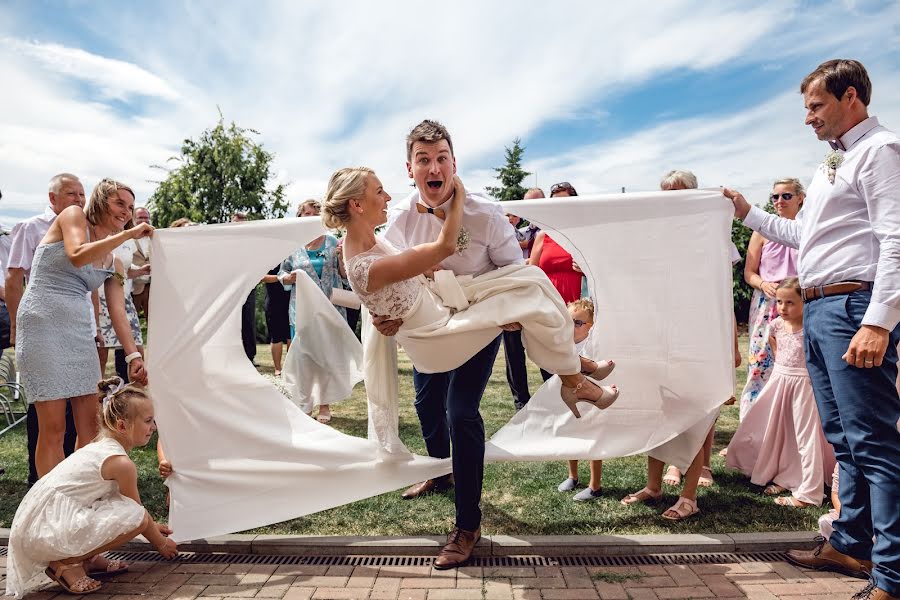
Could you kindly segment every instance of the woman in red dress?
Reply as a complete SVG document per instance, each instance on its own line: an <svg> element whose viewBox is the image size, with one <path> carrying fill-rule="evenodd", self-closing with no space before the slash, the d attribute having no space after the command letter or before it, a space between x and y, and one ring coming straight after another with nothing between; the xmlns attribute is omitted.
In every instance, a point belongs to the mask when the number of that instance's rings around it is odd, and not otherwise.
<svg viewBox="0 0 900 600"><path fill-rule="evenodd" d="M577 301L581 296L583 274L571 255L544 232L540 232L536 236L528 264L539 266L546 274L566 304ZM550 192L550 197L572 197L577 196L577 192L569 182L562 182L552 185Z"/></svg>

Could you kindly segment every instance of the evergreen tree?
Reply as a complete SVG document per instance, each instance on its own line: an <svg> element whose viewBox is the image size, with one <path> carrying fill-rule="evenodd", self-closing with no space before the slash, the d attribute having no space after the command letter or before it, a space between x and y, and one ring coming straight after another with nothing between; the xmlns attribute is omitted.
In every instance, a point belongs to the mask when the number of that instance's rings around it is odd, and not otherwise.
<svg viewBox="0 0 900 600"><path fill-rule="evenodd" d="M506 161L505 166L493 169L498 173L497 178L501 185L497 187L492 186L485 188L488 193L501 201L522 199L527 189L520 184L531 174L523 170L521 164L522 156L525 150L519 138L514 138L512 147L505 147Z"/></svg>

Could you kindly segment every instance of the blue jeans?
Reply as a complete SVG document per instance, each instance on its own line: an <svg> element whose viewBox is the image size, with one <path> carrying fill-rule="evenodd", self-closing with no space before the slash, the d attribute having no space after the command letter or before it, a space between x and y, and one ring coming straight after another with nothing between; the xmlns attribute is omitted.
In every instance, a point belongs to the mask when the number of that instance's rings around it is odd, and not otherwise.
<svg viewBox="0 0 900 600"><path fill-rule="evenodd" d="M826 438L833 446L840 468L840 517L835 523L830 543L838 551L858 559L872 560L875 564L872 577L879 588L894 596L900 595L900 429L900 397L895 386L897 374L897 345L900 340L900 326L892 332L882 366L868 369L850 366L841 358L858 330L871 298L871 292L855 292L811 301L804 305L804 327L807 364Z"/></svg>
<svg viewBox="0 0 900 600"><path fill-rule="evenodd" d="M481 517L480 503L484 468L485 436L484 424L479 411L481 399L491 374L502 336L497 337L458 369L445 373L423 374L413 369L413 380L416 393L415 405L429 456L440 458L451 456L451 442L453 447L452 460L455 487L456 526L467 531L474 531L480 527Z"/></svg>

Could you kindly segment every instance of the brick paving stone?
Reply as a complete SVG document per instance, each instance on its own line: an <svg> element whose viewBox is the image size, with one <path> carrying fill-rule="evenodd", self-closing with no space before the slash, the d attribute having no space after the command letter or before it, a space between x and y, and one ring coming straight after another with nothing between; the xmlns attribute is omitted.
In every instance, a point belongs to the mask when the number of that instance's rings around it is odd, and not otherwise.
<svg viewBox="0 0 900 600"><path fill-rule="evenodd" d="M631 600L656 600L659 598L652 589L646 588L636 588L628 590Z"/></svg>
<svg viewBox="0 0 900 600"><path fill-rule="evenodd" d="M704 585L711 590L716 598L726 598L743 597L743 593L729 578L724 575L704 575L701 579Z"/></svg>
<svg viewBox="0 0 900 600"><path fill-rule="evenodd" d="M698 564L690 567L693 572L699 575L708 574L722 574L745 573L747 572L742 564Z"/></svg>
<svg viewBox="0 0 900 600"><path fill-rule="evenodd" d="M593 589L540 589L543 600L595 600L599 598L598 593Z"/></svg>
<svg viewBox="0 0 900 600"><path fill-rule="evenodd" d="M689 566L683 565L670 565L663 568L676 583L679 587L684 586L702 586L704 585L700 578L691 570Z"/></svg>
<svg viewBox="0 0 900 600"><path fill-rule="evenodd" d="M401 579L400 585L401 589L406 588L430 589L447 588L455 588L456 584L455 580L447 578L410 577Z"/></svg>
<svg viewBox="0 0 900 600"><path fill-rule="evenodd" d="M437 589L429 590L427 596L428 600L482 600L482 590L479 588L469 588L465 589L455 588Z"/></svg>
<svg viewBox="0 0 900 600"><path fill-rule="evenodd" d="M270 575L274 574L278 567L278 565L263 565L241 564L233 564L235 565L230 565L222 572L228 574L246 575L249 574L263 574Z"/></svg>
<svg viewBox="0 0 900 600"><path fill-rule="evenodd" d="M294 576L307 575L324 575L329 567L326 565L282 565L277 567L274 575L290 575Z"/></svg>
<svg viewBox="0 0 900 600"><path fill-rule="evenodd" d="M171 573L163 579L153 584L148 593L152 595L159 595L168 596L186 584L192 575L188 574L179 574Z"/></svg>
<svg viewBox="0 0 900 600"><path fill-rule="evenodd" d="M399 591L371 591L369 597L370 600L396 600L398 597Z"/></svg>
<svg viewBox="0 0 900 600"><path fill-rule="evenodd" d="M223 572L228 568L229 564L188 564L182 563L176 565L172 572L184 573L203 574L219 574Z"/></svg>
<svg viewBox="0 0 900 600"><path fill-rule="evenodd" d="M739 564L746 570L747 573L757 573L774 572L772 563L764 562L744 562Z"/></svg>
<svg viewBox="0 0 900 600"><path fill-rule="evenodd" d="M103 593L111 595L140 595L147 594L154 584L152 583L131 583L110 581L103 584Z"/></svg>
<svg viewBox="0 0 900 600"><path fill-rule="evenodd" d="M371 589L376 579L376 575L352 575L348 580L345 587L351 587Z"/></svg>
<svg viewBox="0 0 900 600"><path fill-rule="evenodd" d="M379 577L396 577L400 578L417 577L427 577L431 574L432 566L384 566L379 568Z"/></svg>
<svg viewBox="0 0 900 600"><path fill-rule="evenodd" d="M592 579L588 577L574 578L570 578L566 577L566 587L570 589L594 589L594 583Z"/></svg>
<svg viewBox="0 0 900 600"><path fill-rule="evenodd" d="M636 588L650 588L652 589L666 587L677 587L675 581L667 575L663 576L648 576L640 578L632 579L623 582L623 586L627 589Z"/></svg>
<svg viewBox="0 0 900 600"><path fill-rule="evenodd" d="M194 574L187 582L191 584L204 585L237 585L240 580L240 576L235 574Z"/></svg>
<svg viewBox="0 0 900 600"><path fill-rule="evenodd" d="M312 600L366 600L369 596L369 590L358 588L330 587L318 587L312 596Z"/></svg>
<svg viewBox="0 0 900 600"><path fill-rule="evenodd" d="M786 581L779 575L773 572L763 572L759 573L749 573L727 574L725 576L726 578L736 584L758 584L781 583L786 583Z"/></svg>
<svg viewBox="0 0 900 600"><path fill-rule="evenodd" d="M164 596L153 596L137 594L135 595L124 594L122 595L113 595L108 598L111 600L164 600ZM62 598L71 598L72 596L68 594L64 594L59 597Z"/></svg>
<svg viewBox="0 0 900 600"><path fill-rule="evenodd" d="M776 596L766 589L764 585L758 584L748 584L739 586L742 591L746 596L748 600L779 600Z"/></svg>
<svg viewBox="0 0 900 600"><path fill-rule="evenodd" d="M560 577L537 577L533 578L511 578L511 584L513 588L526 588L539 589L562 588L566 588L565 580Z"/></svg>
<svg viewBox="0 0 900 600"><path fill-rule="evenodd" d="M808 576L792 565L784 562L773 563L773 571L783 577L786 581L793 582L805 582L811 580Z"/></svg>
<svg viewBox="0 0 900 600"><path fill-rule="evenodd" d="M165 598L168 600L193 600L199 596L205 588L207 586L201 585L182 585Z"/></svg>
<svg viewBox="0 0 900 600"><path fill-rule="evenodd" d="M696 598L706 598L715 597L713 593L705 586L681 586L672 588L658 588L654 590L658 598L662 600L684 600Z"/></svg>
<svg viewBox="0 0 900 600"><path fill-rule="evenodd" d="M667 576L668 572L666 571L664 566L660 565L642 565L638 567L639 571L644 574L650 576Z"/></svg>
<svg viewBox="0 0 900 600"><path fill-rule="evenodd" d="M352 574L355 567L352 565L333 565L328 567L325 575L330 576L343 576L348 577Z"/></svg>
<svg viewBox="0 0 900 600"><path fill-rule="evenodd" d="M486 570L482 567L470 566L461 567L456 569L457 575L457 580L461 579L470 578L481 578L485 576L484 571Z"/></svg>
<svg viewBox="0 0 900 600"><path fill-rule="evenodd" d="M283 600L310 600L311 597L315 589L311 587L290 587L285 595Z"/></svg>
<svg viewBox="0 0 900 600"><path fill-rule="evenodd" d="M541 591L536 589L524 589L521 588L517 589L513 589L513 596L514 600L542 600Z"/></svg>
<svg viewBox="0 0 900 600"><path fill-rule="evenodd" d="M544 578L553 577L562 578L562 569L557 566L538 566L534 568L536 578L537 577Z"/></svg>
<svg viewBox="0 0 900 600"><path fill-rule="evenodd" d="M423 589L404 589L399 591L398 600L426 600L427 594L427 590Z"/></svg>
<svg viewBox="0 0 900 600"><path fill-rule="evenodd" d="M793 583L771 584L765 584L765 587L771 592L777 596L810 595L820 593L827 593L826 589L811 580L807 583Z"/></svg>
<svg viewBox="0 0 900 600"><path fill-rule="evenodd" d="M628 600L628 594L624 587L619 583L612 583L600 581L595 582L595 587L601 599L606 600Z"/></svg>
<svg viewBox="0 0 900 600"><path fill-rule="evenodd" d="M260 590L260 586L256 585L250 585L246 586L240 585L210 585L202 592L201 597L206 597L210 596L217 597L233 597L250 598L255 596Z"/></svg>
<svg viewBox="0 0 900 600"><path fill-rule="evenodd" d="M273 585L265 584L254 597L259 598L279 599L284 597L291 588L290 584L285 584Z"/></svg>
<svg viewBox="0 0 900 600"><path fill-rule="evenodd" d="M299 575L292 584L292 586L307 587L345 587L349 577L345 576L310 575Z"/></svg>
<svg viewBox="0 0 900 600"><path fill-rule="evenodd" d="M504 577L513 578L536 577L535 568L531 567L483 567L483 577Z"/></svg>
<svg viewBox="0 0 900 600"><path fill-rule="evenodd" d="M443 570L435 568L432 565L429 575L430 577L453 578L455 579L457 575L457 569L445 569Z"/></svg>
<svg viewBox="0 0 900 600"><path fill-rule="evenodd" d="M401 579L397 578L386 578L379 575L372 587L372 591L390 591L399 592Z"/></svg>

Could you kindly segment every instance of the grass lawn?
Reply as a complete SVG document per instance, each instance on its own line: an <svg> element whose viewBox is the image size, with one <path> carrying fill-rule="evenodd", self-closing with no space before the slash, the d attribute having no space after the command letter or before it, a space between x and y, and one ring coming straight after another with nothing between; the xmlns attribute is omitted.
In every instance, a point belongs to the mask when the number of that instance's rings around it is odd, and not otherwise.
<svg viewBox="0 0 900 600"><path fill-rule="evenodd" d="M716 486L699 491L700 514L684 523L667 522L659 514L677 499L675 488L668 488L663 502L655 506L622 506L618 501L627 493L639 490L646 481L646 458L637 456L604 462L603 499L587 503L574 503L571 493L558 493L555 488L567 475L563 461L490 464L486 466L482 504L484 533L520 535L559 534L621 534L750 532L815 529L817 519L828 507L795 509L777 506L741 475L726 470L717 450L727 445L738 423L737 406L725 407L718 422L713 462ZM445 534L453 524L454 509L452 492L404 502L396 491L330 510L259 529L255 533L283 533L321 535L410 535ZM0 527L9 527L15 510L26 490L27 470L24 426L20 426L0 439L0 463L7 471L0 479ZM505 378L502 348L481 405L488 437L511 418L514 409ZM155 518L165 520L164 487L156 473L155 439L146 447L132 453L138 466L142 499ZM411 364L401 356L401 437L413 452L426 453L412 402ZM343 432L362 437L366 435L366 405L363 386L358 385L351 399L334 406L332 425ZM268 346L259 346L258 360L264 373L274 373ZM532 392L542 383L537 368L531 364L530 379ZM743 388L745 368L738 369L738 392ZM582 480L588 479L586 462L581 465ZM740 347L748 347L745 334ZM298 489L298 494L315 492Z"/></svg>

